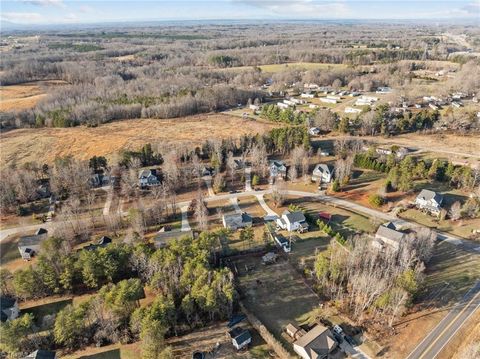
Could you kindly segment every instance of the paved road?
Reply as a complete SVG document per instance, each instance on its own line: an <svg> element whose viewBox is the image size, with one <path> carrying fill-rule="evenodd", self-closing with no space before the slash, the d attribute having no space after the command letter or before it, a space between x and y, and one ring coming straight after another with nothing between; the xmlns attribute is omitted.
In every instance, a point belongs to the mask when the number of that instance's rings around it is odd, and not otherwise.
<svg viewBox="0 0 480 359"><path fill-rule="evenodd" d="M437 357L448 343L454 336L457 332L474 313L478 309L480 308L480 281L467 292L460 302L456 304L453 308L442 320L424 339L410 354L406 359L433 359Z"/></svg>

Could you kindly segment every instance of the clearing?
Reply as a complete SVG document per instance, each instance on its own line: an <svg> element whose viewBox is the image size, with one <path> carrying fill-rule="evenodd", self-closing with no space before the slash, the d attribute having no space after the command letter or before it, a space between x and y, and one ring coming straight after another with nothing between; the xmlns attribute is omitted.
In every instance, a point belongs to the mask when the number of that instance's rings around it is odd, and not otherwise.
<svg viewBox="0 0 480 359"><path fill-rule="evenodd" d="M0 111L7 111L31 109L42 99L46 96L47 89L53 87L66 84L66 82L59 80L48 80L44 81L29 82L23 84L4 86L0 86Z"/></svg>
<svg viewBox="0 0 480 359"><path fill-rule="evenodd" d="M244 120L235 117L222 114L204 114L174 119L161 120L157 119L148 119L128 120L111 123L92 128L83 126L68 128L54 128L22 129L10 131L1 136L1 158L0 167L4 167L14 163L18 166L27 162L46 163L51 164L56 158L70 155L81 160L87 160L95 155L102 156L112 159L113 154L123 149L137 150L147 143L158 144L166 144L170 143L185 144L190 147L201 144L205 140L215 138L219 139L232 137L238 138L246 134L264 133L279 125L272 123Z"/></svg>
<svg viewBox="0 0 480 359"><path fill-rule="evenodd" d="M282 72L291 69L303 69L308 70L325 69L344 68L347 66L342 64L321 63L299 62L292 63L274 64L261 65L257 66L264 72L273 73ZM231 71L237 71L250 70L254 68L255 66L240 66L224 69Z"/></svg>

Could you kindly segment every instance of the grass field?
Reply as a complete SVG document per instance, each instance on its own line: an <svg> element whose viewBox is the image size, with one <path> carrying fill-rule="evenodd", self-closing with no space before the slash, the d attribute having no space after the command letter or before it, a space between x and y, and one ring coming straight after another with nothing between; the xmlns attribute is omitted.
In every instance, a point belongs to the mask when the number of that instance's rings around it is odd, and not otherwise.
<svg viewBox="0 0 480 359"><path fill-rule="evenodd" d="M263 72L274 73L286 71L292 69L303 69L307 70L326 69L345 68L347 65L339 64L321 63L299 62L294 63L272 64L262 65L258 66ZM233 71L240 71L253 69L253 66L241 66L237 67L231 67L226 70Z"/></svg>
<svg viewBox="0 0 480 359"><path fill-rule="evenodd" d="M52 80L48 81L42 81L32 82L16 85L4 86L0 86L0 111L13 111L33 108L38 102L46 96L46 89L64 84L66 83L64 81L56 80Z"/></svg>
<svg viewBox="0 0 480 359"><path fill-rule="evenodd" d="M277 126L272 123L259 122L250 120L243 120L236 117L222 114L204 114L194 116L165 120L147 119L129 120L111 123L92 128L85 127L24 129L14 130L1 135L1 158L0 167L4 167L14 163L18 166L24 163L33 161L37 163L52 163L56 157L68 156L70 155L83 160L87 160L95 155L105 156L111 159L115 153L122 149L138 149L147 143L158 144L162 145L172 143L185 144L191 147L200 144L207 139L232 137L237 138L245 134L263 133Z"/></svg>
<svg viewBox="0 0 480 359"><path fill-rule="evenodd" d="M286 261L282 260L272 265L262 266L260 258L248 257L235 263L240 270L239 285L244 297L243 301L247 308L253 312L271 332L280 340L285 342L281 334L287 324L291 322L302 324L308 320L313 310L319 306L319 299L306 285L299 274ZM244 271L245 263L249 266L255 266L254 270L247 272Z"/></svg>

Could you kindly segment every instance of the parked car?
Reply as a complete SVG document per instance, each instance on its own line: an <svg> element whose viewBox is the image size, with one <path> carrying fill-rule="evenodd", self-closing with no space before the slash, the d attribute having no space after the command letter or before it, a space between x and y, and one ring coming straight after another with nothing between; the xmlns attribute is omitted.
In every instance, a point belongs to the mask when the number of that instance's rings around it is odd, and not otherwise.
<svg viewBox="0 0 480 359"><path fill-rule="evenodd" d="M337 335L342 335L343 333L343 329L338 325L334 325L333 329L332 329L334 333L339 334Z"/></svg>

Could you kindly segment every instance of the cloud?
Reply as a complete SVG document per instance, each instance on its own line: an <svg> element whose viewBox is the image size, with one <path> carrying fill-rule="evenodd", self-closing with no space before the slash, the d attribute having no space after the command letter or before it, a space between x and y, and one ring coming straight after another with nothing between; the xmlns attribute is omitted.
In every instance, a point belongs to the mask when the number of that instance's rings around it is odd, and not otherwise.
<svg viewBox="0 0 480 359"><path fill-rule="evenodd" d="M264 0L237 0L238 2L266 10L285 17L320 18L333 18L344 17L350 14L351 10L346 3L342 1L334 0L328 2L324 1L304 0Z"/></svg>
<svg viewBox="0 0 480 359"><path fill-rule="evenodd" d="M37 13L17 12L2 12L1 15L2 20L11 21L9 22L24 24L22 23L26 23L39 22L43 20L43 16L42 15Z"/></svg>
<svg viewBox="0 0 480 359"><path fill-rule="evenodd" d="M85 5L81 5L78 9L80 12L85 13L89 13L94 11L94 10L91 6Z"/></svg>
<svg viewBox="0 0 480 359"><path fill-rule="evenodd" d="M65 8L65 3L64 5L63 0L21 0L25 3L36 6L40 6L44 7L49 6L53 6Z"/></svg>
<svg viewBox="0 0 480 359"><path fill-rule="evenodd" d="M465 11L467 13L472 14L478 16L480 16L480 2L474 2L470 3L461 8L461 10Z"/></svg>

